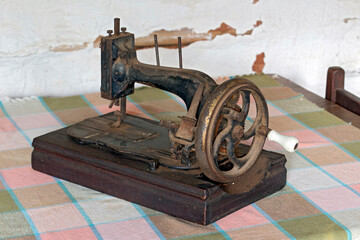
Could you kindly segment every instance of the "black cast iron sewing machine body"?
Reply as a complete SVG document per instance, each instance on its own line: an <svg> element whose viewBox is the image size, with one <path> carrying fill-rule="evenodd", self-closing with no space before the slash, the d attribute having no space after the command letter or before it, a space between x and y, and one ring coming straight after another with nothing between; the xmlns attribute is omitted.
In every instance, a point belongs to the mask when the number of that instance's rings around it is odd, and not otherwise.
<svg viewBox="0 0 360 240"><path fill-rule="evenodd" d="M111 100L110 108L113 104L120 105L120 110L106 115L86 120L62 130L34 139L33 168L83 185L101 191L126 199L184 219L203 224L207 224L282 188L286 182L285 156L262 150L266 137L271 137L290 150L295 150L298 140L280 136L268 127L268 112L266 102L259 89L250 81L240 78L235 78L218 85L211 77L199 71L182 68L181 43L179 38L180 68L163 67L159 65L157 39L155 35L155 44L157 56L157 66L140 63L136 56L134 35L120 27L119 19L115 19L114 34L108 30L109 36L101 38L101 97ZM180 117L180 122L164 121L158 122L126 114L126 96L134 94L134 83L141 83L167 91L181 97L187 108L187 114ZM57 150L49 150L50 145Z"/></svg>

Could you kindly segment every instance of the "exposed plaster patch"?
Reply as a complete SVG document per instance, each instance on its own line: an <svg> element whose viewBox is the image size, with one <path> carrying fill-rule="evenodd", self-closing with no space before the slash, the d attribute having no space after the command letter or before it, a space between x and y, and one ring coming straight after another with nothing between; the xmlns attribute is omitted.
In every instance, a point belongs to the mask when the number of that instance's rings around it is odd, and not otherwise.
<svg viewBox="0 0 360 240"><path fill-rule="evenodd" d="M262 23L262 21L261 20L257 20L256 24L254 24L254 28L259 27Z"/></svg>
<svg viewBox="0 0 360 240"><path fill-rule="evenodd" d="M101 39L103 36L101 35L99 36L94 40L93 45L94 48L99 48L100 47L100 43Z"/></svg>
<svg viewBox="0 0 360 240"><path fill-rule="evenodd" d="M135 39L135 44L137 49L153 47L154 45L154 35L157 34L158 38L158 43L160 47L177 48L177 37L182 37L182 46L186 46L194 42L207 40L211 40L211 34L207 33L197 33L189 28L183 28L179 30L163 30L155 31L144 37L139 37Z"/></svg>
<svg viewBox="0 0 360 240"><path fill-rule="evenodd" d="M230 26L225 23L221 23L220 27L217 28L213 30L209 30L208 33L209 34L211 34L211 39L213 39L218 35L229 34L233 36L237 36L236 31L236 29Z"/></svg>
<svg viewBox="0 0 360 240"><path fill-rule="evenodd" d="M355 17L351 17L353 18L344 18L344 22L347 23L350 21L357 20L359 20L359 18Z"/></svg>
<svg viewBox="0 0 360 240"><path fill-rule="evenodd" d="M85 49L88 45L90 43L86 42L81 45L61 45L54 47L50 47L50 51L55 52L67 52L80 50Z"/></svg>
<svg viewBox="0 0 360 240"><path fill-rule="evenodd" d="M154 46L154 35L157 34L158 38L158 43L160 47L171 48L177 48L178 44L177 38L181 36L182 42L182 46L187 46L195 42L200 41L204 41L213 40L217 36L227 34L229 34L235 37L240 36L251 35L254 29L258 27L263 23L259 19L253 26L253 28L241 34L236 34L236 29L223 22L218 28L209 30L207 33L196 33L193 29L187 28L183 28L179 30L166 30L164 29L152 32L147 36L135 38L135 43L136 49L150 48ZM100 42L102 36L99 36L94 40L93 45L95 48L99 47Z"/></svg>
<svg viewBox="0 0 360 240"><path fill-rule="evenodd" d="M187 46L195 42L200 41L213 40L216 36L225 34L229 34L233 36L237 36L236 29L232 27L225 23L221 23L218 28L209 30L207 33L197 33L189 28L183 28L179 30L163 30L155 31L147 36L143 37L139 37L135 39L135 44L137 49L153 47L154 46L154 42L153 38L154 34L158 35L159 42L159 46L163 47L172 48L177 48L177 37L182 37L182 46Z"/></svg>
<svg viewBox="0 0 360 240"><path fill-rule="evenodd" d="M265 64L264 60L265 56L264 52L261 53L257 55L256 54L256 59L252 67L252 70L257 73L262 73L264 68Z"/></svg>
<svg viewBox="0 0 360 240"><path fill-rule="evenodd" d="M237 34L243 36L247 35L251 35L254 29L258 27L262 24L262 21L261 20L257 20L257 22L252 26L255 26L251 29L246 31L245 33L239 34Z"/></svg>

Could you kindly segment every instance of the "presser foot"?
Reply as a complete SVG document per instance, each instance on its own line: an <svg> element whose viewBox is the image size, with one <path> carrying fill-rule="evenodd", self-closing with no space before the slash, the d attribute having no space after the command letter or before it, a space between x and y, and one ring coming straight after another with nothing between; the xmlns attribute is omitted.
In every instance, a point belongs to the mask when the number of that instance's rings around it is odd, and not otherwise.
<svg viewBox="0 0 360 240"><path fill-rule="evenodd" d="M113 128L118 128L122 125L121 124L123 121L126 115L126 114L119 112L121 111L116 110L114 113L114 116L117 117L117 121L113 123L112 123L109 125Z"/></svg>

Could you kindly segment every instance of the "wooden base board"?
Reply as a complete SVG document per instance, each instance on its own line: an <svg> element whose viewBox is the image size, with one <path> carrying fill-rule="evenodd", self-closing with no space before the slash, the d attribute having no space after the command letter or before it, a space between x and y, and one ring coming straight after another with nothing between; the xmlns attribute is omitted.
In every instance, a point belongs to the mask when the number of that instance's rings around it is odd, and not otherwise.
<svg viewBox="0 0 360 240"><path fill-rule="evenodd" d="M67 127L35 138L33 142L32 165L33 169L104 193L127 200L182 219L204 225L211 223L231 213L279 190L285 186L286 180L285 156L274 152L264 151L257 162L271 161L264 180L250 191L240 194L230 194L226 192L217 184L205 178L199 170L175 170L160 166L155 170L149 169L149 165L143 162L129 159L129 156L123 156L74 142L66 133Z"/></svg>

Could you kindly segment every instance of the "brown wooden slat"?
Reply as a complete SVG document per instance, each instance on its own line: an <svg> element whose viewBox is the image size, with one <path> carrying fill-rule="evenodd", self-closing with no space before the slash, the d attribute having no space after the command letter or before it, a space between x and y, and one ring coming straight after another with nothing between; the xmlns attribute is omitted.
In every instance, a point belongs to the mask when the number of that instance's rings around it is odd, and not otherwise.
<svg viewBox="0 0 360 240"><path fill-rule="evenodd" d="M276 79L282 84L291 88L295 91L304 95L305 97L306 98L325 110L331 113L341 119L352 124L352 125L357 127L360 128L360 116L344 108L337 104L323 98L311 92L291 81L287 79L280 76L279 75ZM269 74L270 76L274 76L274 74Z"/></svg>

